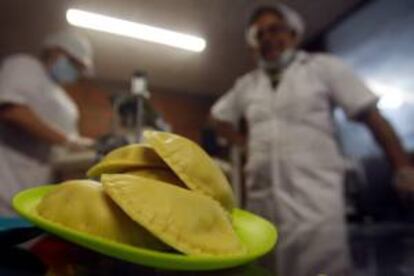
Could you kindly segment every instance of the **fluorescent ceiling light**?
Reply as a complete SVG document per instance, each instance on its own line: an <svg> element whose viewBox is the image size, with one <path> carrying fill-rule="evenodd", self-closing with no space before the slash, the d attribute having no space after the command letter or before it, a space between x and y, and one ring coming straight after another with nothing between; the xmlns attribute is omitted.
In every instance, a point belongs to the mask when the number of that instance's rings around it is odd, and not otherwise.
<svg viewBox="0 0 414 276"><path fill-rule="evenodd" d="M69 23L76 26L129 37L133 38L166 45L191 51L200 52L204 50L206 46L206 43L204 39L194 36L160 28L111 17L90 12L77 9L68 9L66 13L66 18Z"/></svg>

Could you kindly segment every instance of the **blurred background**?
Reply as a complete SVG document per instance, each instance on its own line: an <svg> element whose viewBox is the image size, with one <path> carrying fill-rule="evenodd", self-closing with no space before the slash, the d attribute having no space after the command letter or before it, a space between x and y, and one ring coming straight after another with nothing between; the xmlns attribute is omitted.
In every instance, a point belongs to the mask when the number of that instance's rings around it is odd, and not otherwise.
<svg viewBox="0 0 414 276"><path fill-rule="evenodd" d="M25 52L35 55L39 53L43 39L49 34L64 29L75 29L89 38L94 49L95 72L93 77L65 87L67 92L78 105L80 112L79 126L81 135L95 139L123 133L120 129L128 127L128 113L134 113L134 108L122 103L131 93L131 76L138 70L146 73L150 97L145 110L151 118L144 123L152 127L174 131L203 145L209 153L216 156L230 175L235 164L225 143L216 137L206 122L210 107L220 95L229 89L236 78L254 67L254 61L244 41L246 20L253 5L273 1L224 0L151 0L120 0L116 1L102 0L77 1L53 0L30 1L22 0L0 1L0 60L11 54ZM339 56L350 64L374 92L381 97L379 108L397 130L407 151L412 152L414 148L414 62L411 51L414 43L414 2L410 0L320 0L316 1L292 0L286 2L304 16L308 30L302 47L312 52L327 51ZM370 134L363 126L348 121L339 109L335 114L339 129L338 134L343 150L349 162L349 170L346 187L348 219L356 221L406 219L407 215L397 201L390 187L390 174L388 166ZM69 26L65 13L70 8L76 8L161 27L206 38L207 45L204 51L196 53L106 33ZM83 173L83 166L76 166L76 162L90 165L93 155L69 161L61 160L57 177L61 179L72 177Z"/></svg>

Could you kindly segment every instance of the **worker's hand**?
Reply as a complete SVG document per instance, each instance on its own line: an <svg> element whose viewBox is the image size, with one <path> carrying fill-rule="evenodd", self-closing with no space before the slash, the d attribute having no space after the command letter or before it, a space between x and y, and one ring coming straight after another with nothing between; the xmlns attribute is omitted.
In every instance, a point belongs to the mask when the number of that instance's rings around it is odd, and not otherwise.
<svg viewBox="0 0 414 276"><path fill-rule="evenodd" d="M94 140L86 137L82 137L77 135L69 135L64 145L66 147L70 149L70 150L77 151L88 149L93 147L95 144Z"/></svg>
<svg viewBox="0 0 414 276"><path fill-rule="evenodd" d="M414 167L405 167L398 170L397 171L394 177L394 184L401 199L406 203L412 203L414 200Z"/></svg>

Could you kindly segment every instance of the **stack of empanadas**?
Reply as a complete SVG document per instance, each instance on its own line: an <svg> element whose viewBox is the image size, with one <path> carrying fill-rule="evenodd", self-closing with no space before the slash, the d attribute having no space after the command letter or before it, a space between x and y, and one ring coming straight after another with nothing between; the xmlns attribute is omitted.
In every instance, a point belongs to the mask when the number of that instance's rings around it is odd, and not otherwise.
<svg viewBox="0 0 414 276"><path fill-rule="evenodd" d="M101 161L88 171L88 176L100 180L73 180L62 183L44 197L37 209L39 215L56 223L101 237L136 246L152 249L168 251L173 249L188 255L209 256L227 256L243 254L246 249L240 241L233 227L230 214L235 205L232 189L224 175L211 158L195 143L183 137L165 132L145 131L145 143L126 146L112 151Z"/></svg>

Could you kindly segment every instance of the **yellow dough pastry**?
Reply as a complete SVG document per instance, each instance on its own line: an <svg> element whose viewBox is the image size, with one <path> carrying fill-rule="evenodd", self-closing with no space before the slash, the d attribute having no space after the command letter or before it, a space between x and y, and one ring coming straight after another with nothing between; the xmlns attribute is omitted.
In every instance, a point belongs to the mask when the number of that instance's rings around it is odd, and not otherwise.
<svg viewBox="0 0 414 276"><path fill-rule="evenodd" d="M84 232L123 243L143 247L154 249L164 249L168 247L142 227L137 224L120 209L104 191L101 183L89 180L73 180L57 185L55 189L46 195L44 197L37 207L38 214L44 218L59 224Z"/></svg>
<svg viewBox="0 0 414 276"><path fill-rule="evenodd" d="M139 144L132 144L114 150L107 154L100 162L89 169L87 173L87 177L97 177L104 173L117 173L133 169L146 167L155 168L163 168L168 169L168 167L153 149L147 145Z"/></svg>
<svg viewBox="0 0 414 276"><path fill-rule="evenodd" d="M179 251L189 255L208 256L226 256L243 254L245 251L228 218L228 214L221 205L210 197L196 192L155 180L142 177L124 174L104 174L101 179L105 191L130 217L168 245Z"/></svg>
<svg viewBox="0 0 414 276"><path fill-rule="evenodd" d="M182 181L174 172L169 169L151 168L140 168L142 169L137 169L129 171L126 171L123 173L133 175L160 181L164 182L185 188L186 188L186 186Z"/></svg>
<svg viewBox="0 0 414 276"><path fill-rule="evenodd" d="M189 189L202 193L211 197L219 202L229 211L235 206L235 202L232 189L224 174L204 150L195 143L188 139L171 133L155 131L145 131L144 134L146 141L159 155L187 186Z"/></svg>

